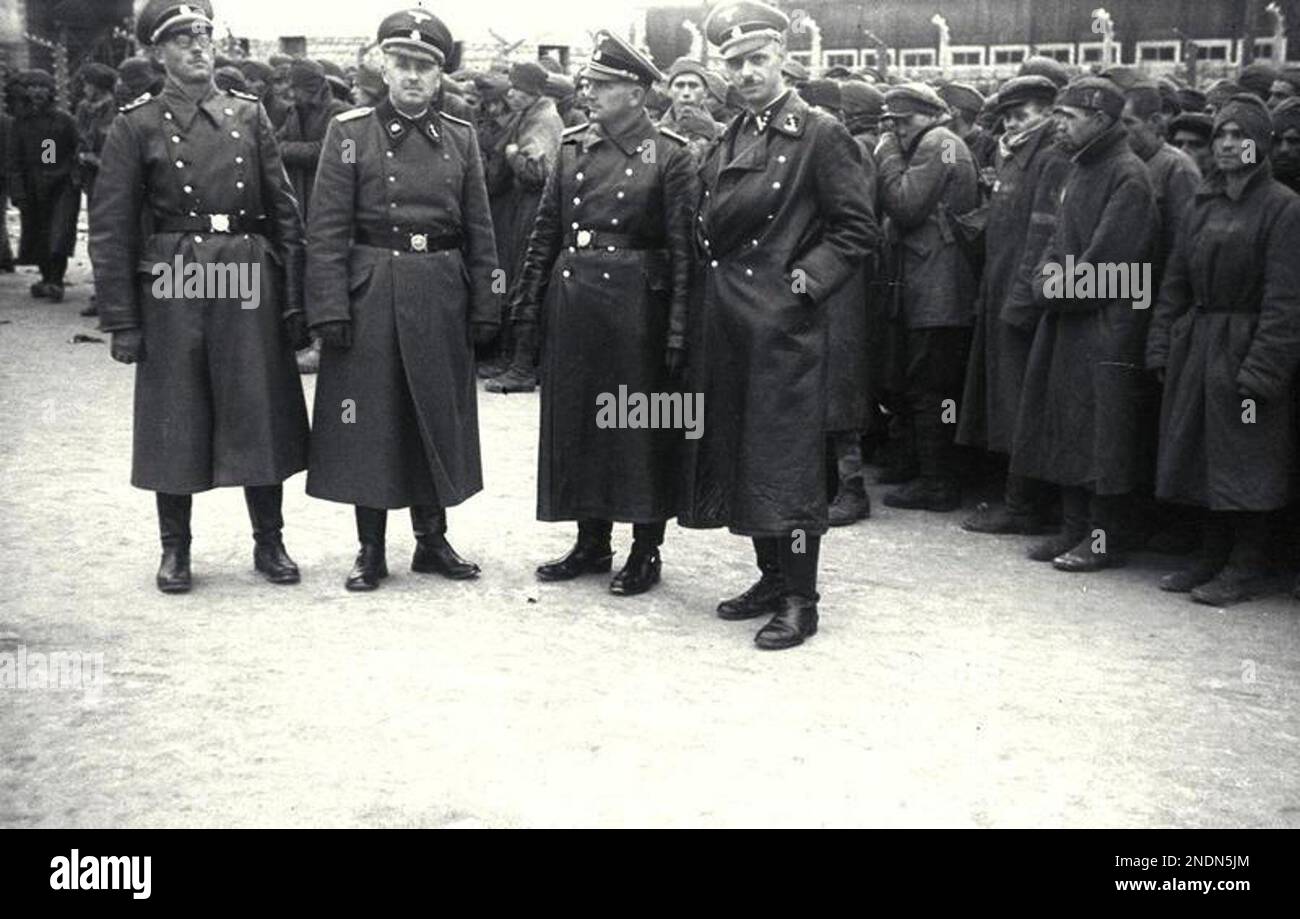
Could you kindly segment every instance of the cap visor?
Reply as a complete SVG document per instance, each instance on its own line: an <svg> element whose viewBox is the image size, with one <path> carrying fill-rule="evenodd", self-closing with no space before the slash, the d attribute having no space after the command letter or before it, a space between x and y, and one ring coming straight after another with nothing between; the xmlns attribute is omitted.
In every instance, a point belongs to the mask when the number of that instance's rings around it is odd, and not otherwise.
<svg viewBox="0 0 1300 919"><path fill-rule="evenodd" d="M441 65L446 61L442 52L433 46L407 39L395 38L389 38L380 43L381 50L386 53L392 53L403 54L410 57L428 61Z"/></svg>
<svg viewBox="0 0 1300 919"><path fill-rule="evenodd" d="M773 30L764 30L756 32L752 32L724 42L718 50L723 59L732 58L750 53L769 43L780 40L781 34Z"/></svg>

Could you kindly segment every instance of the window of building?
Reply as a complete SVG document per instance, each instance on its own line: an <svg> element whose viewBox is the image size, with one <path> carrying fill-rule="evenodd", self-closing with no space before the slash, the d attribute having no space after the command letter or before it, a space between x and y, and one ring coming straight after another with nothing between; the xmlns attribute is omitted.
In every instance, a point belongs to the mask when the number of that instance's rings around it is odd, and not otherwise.
<svg viewBox="0 0 1300 919"><path fill-rule="evenodd" d="M857 52L852 50L845 51L841 50L839 51L827 51L823 53L823 66L829 68L838 66L852 68L858 67Z"/></svg>
<svg viewBox="0 0 1300 919"><path fill-rule="evenodd" d="M950 52L953 66L982 66L985 62L985 48L978 46L950 46Z"/></svg>
<svg viewBox="0 0 1300 919"><path fill-rule="evenodd" d="M1083 63L1103 63L1103 44L1099 42L1079 43L1079 60ZM1122 47L1120 42L1113 42L1112 47L1112 53L1110 63L1117 63L1121 60Z"/></svg>
<svg viewBox="0 0 1300 919"><path fill-rule="evenodd" d="M1163 62L1176 63L1179 59L1180 43L1176 41L1146 41L1137 43L1137 53L1139 62Z"/></svg>
<svg viewBox="0 0 1300 919"><path fill-rule="evenodd" d="M991 51L993 64L997 65L1014 64L1022 63L1028 55L1028 48L1024 46L992 46Z"/></svg>
<svg viewBox="0 0 1300 919"><path fill-rule="evenodd" d="M1035 54L1067 64L1074 64L1074 46L1070 44L1043 44L1036 47Z"/></svg>
<svg viewBox="0 0 1300 919"><path fill-rule="evenodd" d="M1232 44L1230 40L1197 40L1197 60L1229 61Z"/></svg>
<svg viewBox="0 0 1300 919"><path fill-rule="evenodd" d="M793 60L798 62L806 67L811 65L811 52L805 51L793 51L788 53L788 57Z"/></svg>
<svg viewBox="0 0 1300 919"><path fill-rule="evenodd" d="M935 51L932 49L912 49L902 51L902 61L904 67L923 67L935 65Z"/></svg>

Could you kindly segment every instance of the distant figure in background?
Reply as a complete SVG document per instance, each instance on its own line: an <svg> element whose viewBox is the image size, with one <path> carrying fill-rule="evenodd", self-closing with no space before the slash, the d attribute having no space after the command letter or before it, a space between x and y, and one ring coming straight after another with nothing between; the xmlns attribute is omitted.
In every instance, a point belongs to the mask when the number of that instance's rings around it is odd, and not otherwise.
<svg viewBox="0 0 1300 919"><path fill-rule="evenodd" d="M693 158L700 164L708 147L724 133L725 126L714 120L706 105L708 94L708 75L703 63L682 56L673 63L667 75L666 84L671 103L658 123L661 128L666 128L686 138Z"/></svg>
<svg viewBox="0 0 1300 919"><path fill-rule="evenodd" d="M149 94L154 95L161 91L164 77L155 67L151 60L139 57L131 57L123 60L118 66L117 74L118 78L114 94L116 105L120 108Z"/></svg>
<svg viewBox="0 0 1300 919"><path fill-rule="evenodd" d="M8 160L7 152L13 129L13 119L3 107L3 92L0 92L0 273L14 273L16 269L12 250L9 239L7 221L4 217L7 207L9 191ZM0 79L0 90L7 86L8 78Z"/></svg>
<svg viewBox="0 0 1300 919"><path fill-rule="evenodd" d="M1284 101L1273 110L1274 134L1272 165L1274 177L1293 191L1300 192L1300 98L1292 98Z"/></svg>
<svg viewBox="0 0 1300 919"><path fill-rule="evenodd" d="M42 278L31 286L31 296L61 302L64 295L64 279L68 260L75 248L77 219L80 208L77 125L71 115L54 105L55 79L45 70L28 70L21 77L27 101L15 119L9 152L10 196L22 215L22 231L18 263L38 265Z"/></svg>
<svg viewBox="0 0 1300 919"><path fill-rule="evenodd" d="M1213 117L1205 112L1184 112L1170 121L1168 129L1169 143L1186 154L1193 160L1202 176L1208 176L1212 164L1211 137Z"/></svg>
<svg viewBox="0 0 1300 919"><path fill-rule="evenodd" d="M350 97L353 105L360 107L377 105L385 96L386 91L382 76L382 72L377 68L364 63L359 66L355 75Z"/></svg>
<svg viewBox="0 0 1300 919"><path fill-rule="evenodd" d="M117 113L114 94L117 77L116 71L104 64L92 62L81 67L80 76L83 86L83 97L76 109L75 116L80 148L78 154L82 186L85 190L88 209L93 202L96 177L99 169L100 157L108 129ZM89 303L81 312L82 316L89 317L97 314L96 298L92 292Z"/></svg>

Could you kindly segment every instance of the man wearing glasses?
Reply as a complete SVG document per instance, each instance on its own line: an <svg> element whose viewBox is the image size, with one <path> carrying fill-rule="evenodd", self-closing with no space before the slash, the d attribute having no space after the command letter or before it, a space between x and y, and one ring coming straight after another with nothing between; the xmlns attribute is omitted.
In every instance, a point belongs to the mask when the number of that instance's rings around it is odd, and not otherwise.
<svg viewBox="0 0 1300 919"><path fill-rule="evenodd" d="M208 1L149 0L137 20L138 38L163 62L167 77L162 93L125 105L109 130L90 218L91 248L102 330L112 333L111 357L136 366L132 485L155 492L163 554L156 585L167 594L190 590L191 495L219 486L243 485L255 540L254 565L271 583L297 583L300 573L282 543L282 481L307 466L307 417L293 351L307 342L301 304L303 232L299 209L276 146L273 128L256 97L235 90L220 92L213 83L212 8Z"/></svg>

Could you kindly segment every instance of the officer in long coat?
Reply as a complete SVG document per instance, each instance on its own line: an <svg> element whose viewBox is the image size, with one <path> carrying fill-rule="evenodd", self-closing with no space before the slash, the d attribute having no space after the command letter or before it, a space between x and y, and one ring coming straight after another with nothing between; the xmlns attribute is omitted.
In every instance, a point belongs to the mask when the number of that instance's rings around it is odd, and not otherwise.
<svg viewBox="0 0 1300 919"><path fill-rule="evenodd" d="M1113 82L1101 77L1080 77L1060 91L1054 109L1060 141L1072 151L1072 167L1064 185L1057 223L1034 279L1034 300L1042 310L1028 358L1012 447L1011 473L1061 485L1063 522L1060 532L1030 549L1029 557L1067 571L1090 572L1123 562L1121 513L1127 509L1126 497L1149 479L1152 442L1143 355L1149 308L1134 308L1138 293L1063 283L1070 265L1091 267L1096 279L1098 266L1124 265L1129 275L1151 261L1160 227L1154 192L1145 165L1131 150L1120 118L1125 99Z"/></svg>
<svg viewBox="0 0 1300 919"><path fill-rule="evenodd" d="M21 213L21 234L18 264L36 264L42 278L31 286L31 296L61 302L64 295L64 281L68 260L75 250L77 217L80 209L79 139L76 122L71 115L55 106L53 77L44 70L28 70L20 78L26 97L12 124L9 152L10 197Z"/></svg>
<svg viewBox="0 0 1300 919"><path fill-rule="evenodd" d="M163 555L157 581L164 593L188 591L191 495L218 486L243 485L255 539L254 566L274 583L294 583L300 574L282 545L281 482L307 465L307 416L292 349L307 339L301 310L302 222L266 116L256 98L235 92L219 92L214 85L210 3L150 0L137 21L139 39L162 57L168 76L162 93L126 106L112 124L102 155L89 229L101 328L112 333L112 357L136 365L133 486L156 491Z"/></svg>
<svg viewBox="0 0 1300 919"><path fill-rule="evenodd" d="M693 163L686 139L651 122L644 107L646 89L662 76L648 59L610 32L600 32L582 80L593 123L565 131L556 168L542 197L514 299L516 323L536 325L542 290L546 290L538 485L539 520L578 520L578 541L566 556L537 568L538 577L552 582L611 569L611 521L632 522L635 542L625 564L610 586L614 594L641 594L659 581L665 521L676 513L677 450L687 433L682 427L610 427L596 411L601 399L619 399L619 392L676 397L681 413L660 423L688 422L676 378L683 367L692 254L692 212L696 199Z"/></svg>
<svg viewBox="0 0 1300 919"><path fill-rule="evenodd" d="M1196 601L1222 607L1256 595L1266 583L1268 513L1283 507L1294 497L1297 449L1295 378L1300 351L1300 197L1272 178L1268 157L1275 131L1267 109L1254 95L1232 97L1215 115L1213 142L1217 168L1199 188L1183 217L1152 319L1146 347L1146 362L1164 381L1156 486L1158 498L1208 509L1202 548L1187 567L1162 579L1162 590L1189 592Z"/></svg>
<svg viewBox="0 0 1300 919"><path fill-rule="evenodd" d="M824 430L827 365L825 299L861 269L864 257L878 237L857 145L835 117L814 111L781 81L786 14L754 0L737 0L714 7L705 28L746 106L702 165L702 197L697 218L697 246L702 262L701 352L691 360L693 384L704 396L703 438L689 442L687 493L680 522L697 527L723 526L753 538L761 579L744 594L719 605L719 616L734 620L772 614L755 639L762 649L790 648L817 631L816 579L819 542L828 525Z"/></svg>
<svg viewBox="0 0 1300 919"><path fill-rule="evenodd" d="M490 340L499 325L499 302L492 288L498 261L474 126L431 106L443 63L452 50L451 34L441 21L420 8L391 14L378 27L389 96L373 108L360 108L333 118L325 137L309 213L307 306L311 328L324 343L316 391L308 495L354 505L360 551L345 586L352 590L373 590L387 573L385 546L387 509L409 507L417 545L411 570L459 579L476 577L478 566L459 557L446 540L446 508L459 504L482 489L472 340Z"/></svg>
<svg viewBox="0 0 1300 919"><path fill-rule="evenodd" d="M1062 188L1070 167L1068 156L1055 144L1056 126L1050 111L1058 88L1048 77L1026 74L1010 80L999 89L996 111L1008 129L1003 136L985 224L985 263L981 277L973 341L960 408L957 442L1005 456L1010 454L1026 363L1042 308L1033 297L1034 274L1053 232ZM1008 474L1005 484L1005 504L995 508L982 503L962 527L968 531L987 533L1038 533L1041 529L1042 486L1022 477Z"/></svg>

